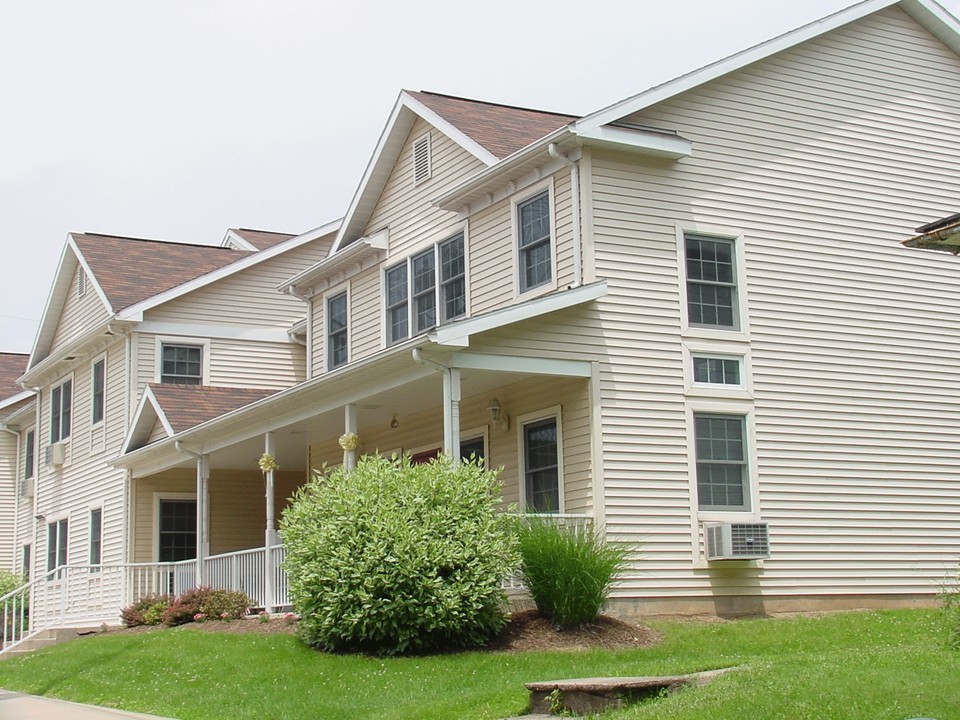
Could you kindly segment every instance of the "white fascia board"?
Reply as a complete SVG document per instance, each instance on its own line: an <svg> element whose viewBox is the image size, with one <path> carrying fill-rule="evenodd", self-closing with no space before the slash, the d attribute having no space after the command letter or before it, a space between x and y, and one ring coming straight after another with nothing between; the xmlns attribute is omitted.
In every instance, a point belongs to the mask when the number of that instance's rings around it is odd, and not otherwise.
<svg viewBox="0 0 960 720"><path fill-rule="evenodd" d="M128 323L118 323L114 317L109 317L103 322L93 327L60 349L55 353L46 357L36 365L30 368L16 381L23 386L32 386L47 373L51 371L61 362L72 362L66 359L71 355L84 356L83 347L100 336L106 336L117 331L124 332L132 326Z"/></svg>
<svg viewBox="0 0 960 720"><path fill-rule="evenodd" d="M12 412L3 419L2 423L14 429L21 430L24 426L29 427L36 424L36 402L34 398L33 400L22 407ZM30 396L35 394L30 390Z"/></svg>
<svg viewBox="0 0 960 720"><path fill-rule="evenodd" d="M401 91L352 200L330 254L337 252L352 233L359 233L364 228L356 226L366 224L368 212L372 211L372 204L378 200L397 159L399 152L417 117L422 118L488 166L498 163L498 158L434 112L405 92Z"/></svg>
<svg viewBox="0 0 960 720"><path fill-rule="evenodd" d="M170 424L150 387L146 386L138 404L129 428L121 446L123 454L128 452L131 444L143 434L145 427L148 434L157 420L161 422L169 437L175 434Z"/></svg>
<svg viewBox="0 0 960 720"><path fill-rule="evenodd" d="M162 335L209 338L214 339L243 340L257 342L289 343L288 328L275 328L223 325L211 323L180 323L164 321L146 321L137 324L137 331Z"/></svg>
<svg viewBox="0 0 960 720"><path fill-rule="evenodd" d="M584 361L544 358L540 358L464 352L455 352L444 362L453 368L522 373L552 376L590 378L592 373L591 363Z"/></svg>
<svg viewBox="0 0 960 720"><path fill-rule="evenodd" d="M220 247L232 248L256 252L258 248L235 232L233 229L229 229L226 233Z"/></svg>
<svg viewBox="0 0 960 720"><path fill-rule="evenodd" d="M429 335L430 340L441 346L458 347L468 347L472 335L496 329L585 303L604 297L607 293L607 281L599 281L591 284L547 295L522 303L439 327Z"/></svg>
<svg viewBox="0 0 960 720"><path fill-rule="evenodd" d="M336 272L353 263L359 262L368 255L387 251L389 244L389 231L387 227L379 231L361 239L330 255L323 260L286 281L277 287L279 292L287 292L299 296L303 295L302 289L309 289L311 283L315 283L324 277Z"/></svg>
<svg viewBox="0 0 960 720"><path fill-rule="evenodd" d="M904 11L947 46L956 54L960 55L960 21L938 3L931 0L902 0L901 5Z"/></svg>
<svg viewBox="0 0 960 720"><path fill-rule="evenodd" d="M83 269L87 279L88 283L92 285L108 313L112 315L115 311L95 275L92 271L77 244L71 233L68 240L68 244L73 250L78 262Z"/></svg>
<svg viewBox="0 0 960 720"><path fill-rule="evenodd" d="M508 174L514 169L525 164L535 155L547 152L550 144L559 143L572 133L570 124L561 128L510 155L495 165L485 169L456 186L433 199L430 204L445 209L451 209L463 203L462 198L474 192L479 188L489 183L499 176Z"/></svg>
<svg viewBox="0 0 960 720"><path fill-rule="evenodd" d="M144 312L212 283L259 264L291 250L295 249L338 229L340 221L335 221L311 231L288 239L268 249L252 253L237 261L126 308L117 314L117 319L137 321L142 318Z"/></svg>
<svg viewBox="0 0 960 720"><path fill-rule="evenodd" d="M32 390L24 390L1 401L0 402L0 410L10 407L24 400L26 400L34 396L35 392Z"/></svg>
<svg viewBox="0 0 960 720"><path fill-rule="evenodd" d="M576 134L585 134L622 118L750 65L785 50L817 37L893 5L898 4L902 0L867 0L737 53L621 101L584 117L574 123ZM931 4L922 0L907 0L929 8Z"/></svg>
<svg viewBox="0 0 960 720"><path fill-rule="evenodd" d="M629 129L606 125L583 133L578 136L588 145L612 146L621 149L628 149L645 154L673 159L690 156L693 148L691 141L677 135Z"/></svg>

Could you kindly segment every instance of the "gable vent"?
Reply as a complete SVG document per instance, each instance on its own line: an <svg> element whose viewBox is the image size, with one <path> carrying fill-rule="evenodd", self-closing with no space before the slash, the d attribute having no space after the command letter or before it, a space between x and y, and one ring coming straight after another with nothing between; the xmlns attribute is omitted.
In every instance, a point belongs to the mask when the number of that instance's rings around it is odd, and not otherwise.
<svg viewBox="0 0 960 720"><path fill-rule="evenodd" d="M82 268L78 270L77 279L77 297L82 297L86 294L87 280L85 271Z"/></svg>
<svg viewBox="0 0 960 720"><path fill-rule="evenodd" d="M414 172L414 182L418 183L428 179L431 175L431 158L430 135L431 134L427 133L414 141L413 150Z"/></svg>

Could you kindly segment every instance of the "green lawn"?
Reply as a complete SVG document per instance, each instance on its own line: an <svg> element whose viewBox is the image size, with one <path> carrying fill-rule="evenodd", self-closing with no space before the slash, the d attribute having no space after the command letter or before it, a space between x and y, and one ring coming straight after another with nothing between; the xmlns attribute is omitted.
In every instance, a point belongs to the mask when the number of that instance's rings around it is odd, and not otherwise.
<svg viewBox="0 0 960 720"><path fill-rule="evenodd" d="M0 687L190 720L395 719L502 718L525 710L524 681L607 675L672 674L737 665L744 669L724 676L708 687L683 692L605 716L611 720L638 718L716 720L751 718L759 720L902 720L915 717L960 718L960 652L945 649L939 613L930 610L839 614L824 617L705 623L657 623L666 636L663 644L643 650L579 653L470 653L382 660L358 656L331 656L308 649L291 637L204 633L181 629L142 634L96 636L71 642L21 658L0 662Z"/></svg>

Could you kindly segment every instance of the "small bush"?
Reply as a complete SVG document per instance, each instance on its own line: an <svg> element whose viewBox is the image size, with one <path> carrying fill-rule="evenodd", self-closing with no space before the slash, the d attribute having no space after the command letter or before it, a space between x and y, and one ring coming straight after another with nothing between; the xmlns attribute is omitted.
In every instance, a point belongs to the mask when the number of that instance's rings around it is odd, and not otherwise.
<svg viewBox="0 0 960 720"><path fill-rule="evenodd" d="M133 627L141 625L158 625L163 621L164 615L171 601L171 597L167 595L150 594L145 596L135 603L121 610L121 618L124 625L128 627Z"/></svg>
<svg viewBox="0 0 960 720"><path fill-rule="evenodd" d="M26 582L23 576L20 574L0 569L0 598L17 589Z"/></svg>
<svg viewBox="0 0 960 720"><path fill-rule="evenodd" d="M621 546L609 544L594 533L566 528L542 518L523 518L519 524L519 543L522 560L521 572L540 614L562 628L578 627L597 618L613 583L625 560L626 550Z"/></svg>
<svg viewBox="0 0 960 720"><path fill-rule="evenodd" d="M502 581L516 566L517 557L514 542L497 510L500 499L496 473L485 470L479 462L454 465L444 458L425 465L411 465L408 457L399 462L377 457L362 457L353 473L339 469L324 478L319 476L298 491L282 519L282 533L287 550L286 563L293 603L300 617L299 628L304 641L319 648L336 651L355 650L386 655L480 646L501 629L505 621Z"/></svg>
<svg viewBox="0 0 960 720"><path fill-rule="evenodd" d="M171 602L163 615L163 623L169 626L175 626L193 622L209 620L227 620L241 618L253 603L247 595L239 591L215 590L205 586L187 590Z"/></svg>

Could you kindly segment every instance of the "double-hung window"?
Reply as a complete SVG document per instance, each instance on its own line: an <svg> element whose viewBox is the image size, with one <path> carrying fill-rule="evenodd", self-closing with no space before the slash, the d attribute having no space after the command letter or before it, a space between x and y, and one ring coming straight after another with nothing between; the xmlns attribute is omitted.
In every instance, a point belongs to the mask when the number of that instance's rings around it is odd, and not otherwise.
<svg viewBox="0 0 960 720"><path fill-rule="evenodd" d="M749 511L748 469L746 447L746 417L739 415L713 414L697 414L694 418L698 502L700 510Z"/></svg>
<svg viewBox="0 0 960 720"><path fill-rule="evenodd" d="M92 365L91 372L92 391L91 412L91 423L95 424L103 420L104 416L105 396L105 359L100 359Z"/></svg>
<svg viewBox="0 0 960 720"><path fill-rule="evenodd" d="M164 343L161 348L161 365L160 382L166 384L191 385L201 385L203 374L203 346L197 345Z"/></svg>
<svg viewBox="0 0 960 720"><path fill-rule="evenodd" d="M427 331L442 323L461 317L466 313L466 266L464 236L462 232L426 250L416 254L404 261L387 269L385 273L385 298L387 344L392 344Z"/></svg>
<svg viewBox="0 0 960 720"><path fill-rule="evenodd" d="M51 444L69 438L71 431L72 397L72 380L68 380L54 387L51 392L51 405L50 438Z"/></svg>
<svg viewBox="0 0 960 720"><path fill-rule="evenodd" d="M100 565L102 561L102 508L97 508L90 511L89 520L89 565Z"/></svg>
<svg viewBox="0 0 960 720"><path fill-rule="evenodd" d="M347 292L343 291L327 299L327 350L328 371L336 368L348 362L348 311Z"/></svg>
<svg viewBox="0 0 960 720"><path fill-rule="evenodd" d="M737 289L734 240L693 234L684 235L687 278L687 300L688 322L694 326L738 329Z"/></svg>
<svg viewBox="0 0 960 720"><path fill-rule="evenodd" d="M517 205L519 277L519 287L521 293L551 282L553 276L552 265L550 202L549 189Z"/></svg>
<svg viewBox="0 0 960 720"><path fill-rule="evenodd" d="M197 542L197 502L191 499L161 499L159 503L159 520L158 562L175 562L196 558Z"/></svg>
<svg viewBox="0 0 960 720"><path fill-rule="evenodd" d="M68 519L62 519L47 524L47 572L51 572L67 564Z"/></svg>
<svg viewBox="0 0 960 720"><path fill-rule="evenodd" d="M549 513L560 513L560 464L557 417L550 417L522 425L523 459L525 505L528 512Z"/></svg>
<svg viewBox="0 0 960 720"><path fill-rule="evenodd" d="M36 445L35 434L34 430L28 430L25 435L24 466L24 479L30 479L34 477L35 471L35 465Z"/></svg>

